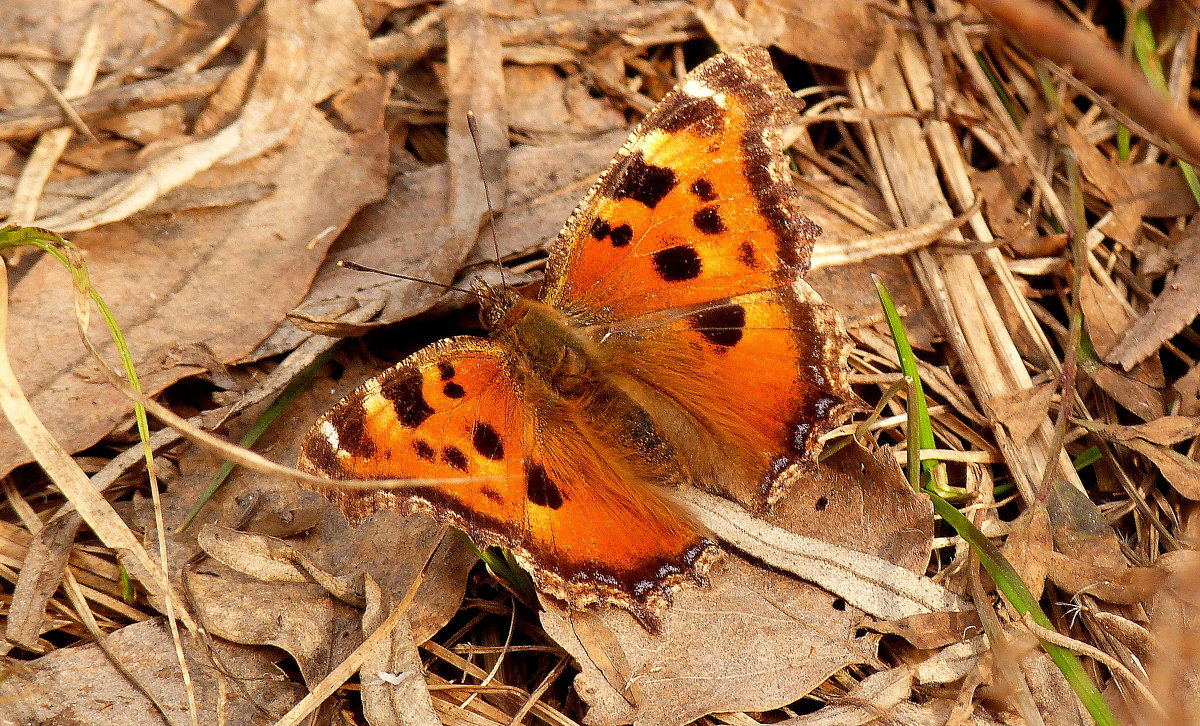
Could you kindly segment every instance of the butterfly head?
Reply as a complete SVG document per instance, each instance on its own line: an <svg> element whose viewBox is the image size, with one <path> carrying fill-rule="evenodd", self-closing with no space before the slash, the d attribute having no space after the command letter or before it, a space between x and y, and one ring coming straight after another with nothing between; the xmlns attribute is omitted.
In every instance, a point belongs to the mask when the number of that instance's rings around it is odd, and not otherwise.
<svg viewBox="0 0 1200 726"><path fill-rule="evenodd" d="M513 287L506 285L492 285L477 277L472 283L472 289L480 303L480 321L485 328L495 331L511 326L521 315L524 299Z"/></svg>

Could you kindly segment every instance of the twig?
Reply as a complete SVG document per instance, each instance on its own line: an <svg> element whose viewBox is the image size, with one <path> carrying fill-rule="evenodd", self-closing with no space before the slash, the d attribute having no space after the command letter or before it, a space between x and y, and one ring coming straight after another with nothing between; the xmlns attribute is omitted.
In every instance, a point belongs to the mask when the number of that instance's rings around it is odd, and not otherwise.
<svg viewBox="0 0 1200 726"><path fill-rule="evenodd" d="M1143 76L1097 35L1069 22L1048 5L1036 0L970 0L973 4L1009 31L1034 53L1070 66L1094 88L1111 93L1128 109L1131 116L1179 145L1186 160L1195 163L1200 159L1200 120L1185 106L1155 91Z"/></svg>

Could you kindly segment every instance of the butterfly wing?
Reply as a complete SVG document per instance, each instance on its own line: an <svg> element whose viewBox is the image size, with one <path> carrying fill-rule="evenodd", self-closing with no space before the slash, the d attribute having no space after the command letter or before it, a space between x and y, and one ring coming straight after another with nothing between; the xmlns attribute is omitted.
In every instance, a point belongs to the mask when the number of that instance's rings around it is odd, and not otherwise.
<svg viewBox="0 0 1200 726"><path fill-rule="evenodd" d="M568 221L551 255L541 300L562 310L604 342L613 374L631 379L629 387L665 430L678 432L677 449L713 456L713 462L693 464L698 482L743 499L747 489L759 489L773 499L779 493L761 485L795 463L810 461L818 439L858 404L845 379L845 359L851 344L836 314L799 278L807 269L813 241L820 229L799 212L798 196L789 179L779 129L792 119L799 105L760 47L714 57L698 67L647 116ZM714 449L733 454L733 471L716 482Z"/></svg>
<svg viewBox="0 0 1200 726"><path fill-rule="evenodd" d="M568 416L559 416L522 387L512 374L503 348L488 339L464 337L443 340L422 350L360 387L321 418L301 445L300 468L337 480L444 479L446 483L419 485L383 485L367 482L313 487L334 500L352 521L359 521L380 508L395 508L404 512L425 511L466 532L481 546L506 546L530 570L539 588L577 608L600 602L621 605L651 625L674 587L702 572L716 549L656 496L619 468L621 462L596 450Z"/></svg>

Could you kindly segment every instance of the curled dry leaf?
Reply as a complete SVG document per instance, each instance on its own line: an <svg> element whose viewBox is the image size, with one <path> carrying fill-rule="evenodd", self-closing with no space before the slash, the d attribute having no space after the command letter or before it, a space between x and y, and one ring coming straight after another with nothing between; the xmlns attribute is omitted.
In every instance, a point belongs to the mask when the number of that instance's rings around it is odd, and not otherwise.
<svg viewBox="0 0 1200 726"><path fill-rule="evenodd" d="M233 571L212 560L184 574L183 581L190 594L200 620L211 634L226 640L247 645L268 645L281 648L295 659L305 681L310 687L318 682L362 640L360 611L332 597L319 585L308 583L303 584L269 583Z"/></svg>
<svg viewBox="0 0 1200 726"><path fill-rule="evenodd" d="M316 582L332 595L353 606L362 607L366 604L360 587L356 587L351 578L324 571L290 544L277 538L241 532L216 525L206 525L198 535L198 543L206 554L234 570L266 582L295 583Z"/></svg>
<svg viewBox="0 0 1200 726"><path fill-rule="evenodd" d="M1115 424L1094 428L1094 432L1107 439L1123 445L1143 455L1157 466L1164 476L1179 493L1190 499L1200 499L1200 463L1170 448L1172 444L1194 437L1200 432L1200 418L1172 416L1161 418L1138 426L1123 426Z"/></svg>
<svg viewBox="0 0 1200 726"><path fill-rule="evenodd" d="M1146 360L1194 320L1200 312L1200 295L1196 294L1200 286L1200 235L1192 235L1179 245L1187 248L1174 272L1168 278L1165 287L1143 315L1125 329L1123 335L1103 356L1105 360L1129 370Z"/></svg>
<svg viewBox="0 0 1200 726"><path fill-rule="evenodd" d="M391 631L383 643L366 656L360 669L360 678L364 715L370 724L402 724L406 726L437 726L442 722L438 719L430 693L422 676L423 666L409 617L404 617ZM397 603L368 575L365 580L366 609L363 615L363 631L368 634L379 628ZM399 680L389 679L388 675L399 676Z"/></svg>
<svg viewBox="0 0 1200 726"><path fill-rule="evenodd" d="M1027 388L992 399L989 403L996 419L1007 428L1016 444L1022 444L1032 435L1047 417L1051 401L1058 388L1057 382L1050 381L1045 383Z"/></svg>

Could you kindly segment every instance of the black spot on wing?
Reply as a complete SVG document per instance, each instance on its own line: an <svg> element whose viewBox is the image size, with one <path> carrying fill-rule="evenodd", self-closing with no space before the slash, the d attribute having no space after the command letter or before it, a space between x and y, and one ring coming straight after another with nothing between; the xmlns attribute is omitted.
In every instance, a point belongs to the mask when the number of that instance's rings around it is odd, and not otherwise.
<svg viewBox="0 0 1200 726"><path fill-rule="evenodd" d="M696 211L693 216L693 222L696 228L701 232L705 234L712 235L719 234L726 231L726 227L716 206L708 206Z"/></svg>
<svg viewBox="0 0 1200 726"><path fill-rule="evenodd" d="M564 497L556 484L549 476L544 467L535 463L526 466L527 499L536 506L545 507L556 510L564 504Z"/></svg>
<svg viewBox="0 0 1200 726"><path fill-rule="evenodd" d="M602 240L610 235L611 229L609 223L602 219L597 219L593 221L588 233L596 240Z"/></svg>
<svg viewBox="0 0 1200 726"><path fill-rule="evenodd" d="M695 180L690 187L690 191L700 200L706 202L716 200L717 194L711 182L705 178L702 177Z"/></svg>
<svg viewBox="0 0 1200 726"><path fill-rule="evenodd" d="M361 409L339 408L337 413L331 416L328 420L334 428L337 434L339 448L355 457L370 458L376 454L376 445L366 434L364 427L364 420Z"/></svg>
<svg viewBox="0 0 1200 726"><path fill-rule="evenodd" d="M449 380L455 376L456 372L453 365L445 361L442 361L437 364L441 380L445 381Z"/></svg>
<svg viewBox="0 0 1200 726"><path fill-rule="evenodd" d="M756 269L759 265L755 249L750 242L742 242L739 246L737 259L745 266L752 269Z"/></svg>
<svg viewBox="0 0 1200 726"><path fill-rule="evenodd" d="M391 402L399 422L407 428L416 428L425 422L434 412L425 399L422 388L422 377L419 371L412 368L401 368L393 375L386 378L382 384L380 392L383 397Z"/></svg>
<svg viewBox="0 0 1200 726"><path fill-rule="evenodd" d="M413 443L413 447L416 454L419 458L425 461L430 462L434 461L436 453L433 447L426 441L417 438Z"/></svg>
<svg viewBox="0 0 1200 726"><path fill-rule="evenodd" d="M447 381L443 387L443 392L448 398L459 399L465 395L465 391L461 385L452 381Z"/></svg>
<svg viewBox="0 0 1200 726"><path fill-rule="evenodd" d="M801 456L807 455L813 444L814 434L820 435L830 428L828 423L834 412L835 408L845 402L842 398L824 393L817 393L814 397L802 403L798 409L797 416L792 429L792 449Z"/></svg>
<svg viewBox="0 0 1200 726"><path fill-rule="evenodd" d="M694 279L700 275L702 267L700 257L694 248L689 245L678 245L657 251L651 256L656 271L660 278L668 282L678 282Z"/></svg>
<svg viewBox="0 0 1200 726"><path fill-rule="evenodd" d="M465 454L458 448L454 446L445 446L442 452L442 460L451 467L465 474L468 470L468 461Z"/></svg>
<svg viewBox="0 0 1200 726"><path fill-rule="evenodd" d="M494 489L485 486L480 489L480 493L486 498L497 504L504 504L504 499L502 495Z"/></svg>
<svg viewBox="0 0 1200 726"><path fill-rule="evenodd" d="M628 156L622 163L624 167L616 174L617 184L612 193L615 199L633 199L652 209L678 185L678 177L672 169L647 163L641 151Z"/></svg>
<svg viewBox="0 0 1200 726"><path fill-rule="evenodd" d="M660 128L669 133L673 133L684 130L689 130L706 137L719 133L724 129L724 112L720 105L711 97L698 97L680 94L681 102L676 108L669 110L669 114L660 123Z"/></svg>
<svg viewBox="0 0 1200 726"><path fill-rule="evenodd" d="M504 450L502 441L495 428L485 422L476 422L473 428L472 437L474 447L479 454L490 460L496 461L504 459Z"/></svg>
<svg viewBox="0 0 1200 726"><path fill-rule="evenodd" d="M712 344L728 348L736 345L742 340L746 323L746 312L743 306L735 304L730 304L716 308L699 312L689 316L688 320L692 327Z"/></svg>
<svg viewBox="0 0 1200 726"><path fill-rule="evenodd" d="M617 227L612 229L610 237L611 243L614 247L622 247L629 244L632 240L633 234L631 227L627 224L622 224Z"/></svg>

